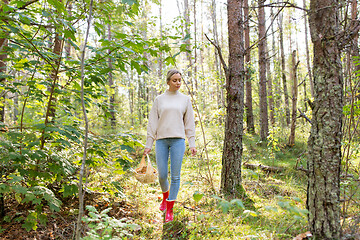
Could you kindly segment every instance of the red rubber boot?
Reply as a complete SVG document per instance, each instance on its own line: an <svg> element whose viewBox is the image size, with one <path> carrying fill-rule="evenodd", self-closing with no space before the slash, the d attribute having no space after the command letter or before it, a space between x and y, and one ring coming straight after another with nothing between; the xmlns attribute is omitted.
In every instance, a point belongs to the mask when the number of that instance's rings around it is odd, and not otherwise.
<svg viewBox="0 0 360 240"><path fill-rule="evenodd" d="M163 194L163 199L161 203L159 208L161 212L162 211L165 211L166 209L166 199L167 199L169 195L169 191L161 193Z"/></svg>
<svg viewBox="0 0 360 240"><path fill-rule="evenodd" d="M175 202L175 200L173 201L166 201L166 212L165 221L166 223L172 221L173 221L173 206Z"/></svg>

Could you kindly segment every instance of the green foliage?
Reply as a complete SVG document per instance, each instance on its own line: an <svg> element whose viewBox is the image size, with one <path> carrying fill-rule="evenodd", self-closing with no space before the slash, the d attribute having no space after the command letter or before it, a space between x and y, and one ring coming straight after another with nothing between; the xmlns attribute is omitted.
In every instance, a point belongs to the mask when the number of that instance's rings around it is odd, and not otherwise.
<svg viewBox="0 0 360 240"><path fill-rule="evenodd" d="M88 216L83 217L83 221L89 225L87 226L91 229L86 234L87 236L81 239L86 240L107 240L124 239L133 237L131 232L140 227L138 225L131 223L125 219L121 219L119 220L112 217L108 216L108 214L111 208L107 208L99 213L95 207L91 206L86 206L86 209L89 211Z"/></svg>

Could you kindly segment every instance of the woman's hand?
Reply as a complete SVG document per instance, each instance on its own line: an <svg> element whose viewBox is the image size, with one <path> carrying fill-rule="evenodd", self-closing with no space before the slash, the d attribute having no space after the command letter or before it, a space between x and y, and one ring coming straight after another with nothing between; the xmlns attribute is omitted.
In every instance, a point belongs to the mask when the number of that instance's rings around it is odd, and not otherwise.
<svg viewBox="0 0 360 240"><path fill-rule="evenodd" d="M195 156L197 152L197 149L195 147L191 147L193 148L190 148L190 150L192 154L192 156Z"/></svg>
<svg viewBox="0 0 360 240"><path fill-rule="evenodd" d="M146 155L150 153L151 149L149 148L145 148L144 151L143 155Z"/></svg>

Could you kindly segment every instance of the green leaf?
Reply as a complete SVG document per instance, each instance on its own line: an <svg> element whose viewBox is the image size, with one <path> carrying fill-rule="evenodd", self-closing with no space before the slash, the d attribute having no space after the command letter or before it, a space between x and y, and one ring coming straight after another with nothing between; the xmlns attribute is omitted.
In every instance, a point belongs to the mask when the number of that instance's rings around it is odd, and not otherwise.
<svg viewBox="0 0 360 240"><path fill-rule="evenodd" d="M243 200L237 199L232 199L230 203L240 208L245 209L245 207L242 201Z"/></svg>
<svg viewBox="0 0 360 240"><path fill-rule="evenodd" d="M37 228L37 216L36 212L31 212L27 217L24 224L22 224L22 228L23 226L28 232L32 230L36 230Z"/></svg>
<svg viewBox="0 0 360 240"><path fill-rule="evenodd" d="M138 1L136 0L122 0L122 3L127 4L131 6L135 4L138 4Z"/></svg>
<svg viewBox="0 0 360 240"><path fill-rule="evenodd" d="M12 174L8 177L12 178L10 179L6 182L12 183L16 183L21 181L25 179L21 176L17 176Z"/></svg>
<svg viewBox="0 0 360 240"><path fill-rule="evenodd" d="M195 193L194 191L193 197L196 203L197 203L201 200L204 195L204 194L198 191L196 191Z"/></svg>
<svg viewBox="0 0 360 240"><path fill-rule="evenodd" d="M78 188L76 184L72 184L70 185L64 185L63 197L73 196L77 196L76 195L78 191Z"/></svg>
<svg viewBox="0 0 360 240"><path fill-rule="evenodd" d="M231 207L231 203L227 201L223 200L224 201L219 202L219 206L221 207L223 213L228 213Z"/></svg>
<svg viewBox="0 0 360 240"><path fill-rule="evenodd" d="M56 8L57 11L60 12L65 12L65 6L63 5L63 1L55 0L47 0L49 4Z"/></svg>
<svg viewBox="0 0 360 240"><path fill-rule="evenodd" d="M26 194L28 190L29 189L20 185L15 185L13 186L12 187L13 191L17 192L15 193Z"/></svg>

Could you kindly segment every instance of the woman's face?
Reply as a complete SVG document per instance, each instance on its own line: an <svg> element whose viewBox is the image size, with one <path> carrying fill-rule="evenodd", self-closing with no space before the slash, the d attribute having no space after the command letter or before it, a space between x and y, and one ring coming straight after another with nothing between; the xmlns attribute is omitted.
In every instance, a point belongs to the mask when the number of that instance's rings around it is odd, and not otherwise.
<svg viewBox="0 0 360 240"><path fill-rule="evenodd" d="M182 82L181 75L178 73L172 75L169 82L168 83L169 87L169 91L176 91L180 89Z"/></svg>

